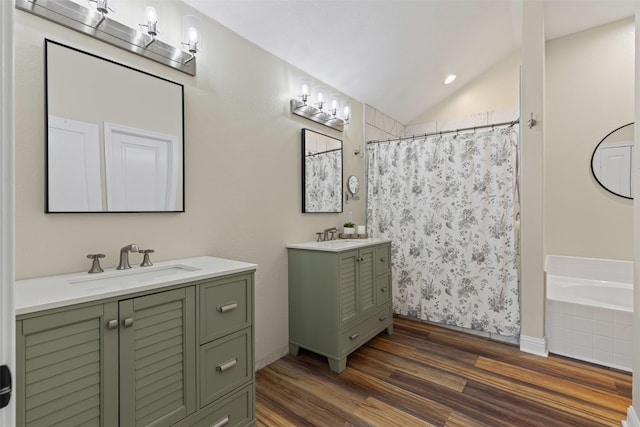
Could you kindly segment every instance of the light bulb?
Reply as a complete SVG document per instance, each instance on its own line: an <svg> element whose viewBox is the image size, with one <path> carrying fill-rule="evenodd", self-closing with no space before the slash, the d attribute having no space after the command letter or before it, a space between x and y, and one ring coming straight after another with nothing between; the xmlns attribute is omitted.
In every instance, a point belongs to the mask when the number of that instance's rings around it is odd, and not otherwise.
<svg viewBox="0 0 640 427"><path fill-rule="evenodd" d="M346 121L348 121L350 117L350 106L347 102L344 106L343 111L343 119Z"/></svg>
<svg viewBox="0 0 640 427"><path fill-rule="evenodd" d="M309 88L308 84L304 83L303 85L302 83L302 90L301 88L302 94L303 95L309 95Z"/></svg>
<svg viewBox="0 0 640 427"><path fill-rule="evenodd" d="M150 6L148 6L147 5L145 13L146 11L147 24L150 25L157 23L158 20L157 13L154 7Z"/></svg>
<svg viewBox="0 0 640 427"><path fill-rule="evenodd" d="M196 28L194 27L189 27L187 31L188 32L189 44L191 45L195 45L198 41L198 32Z"/></svg>

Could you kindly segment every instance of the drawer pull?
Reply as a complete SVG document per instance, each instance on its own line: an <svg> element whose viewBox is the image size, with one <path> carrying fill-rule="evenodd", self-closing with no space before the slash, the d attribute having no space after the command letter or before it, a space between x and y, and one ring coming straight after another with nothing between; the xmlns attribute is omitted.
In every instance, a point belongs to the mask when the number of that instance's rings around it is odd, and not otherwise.
<svg viewBox="0 0 640 427"><path fill-rule="evenodd" d="M349 340L353 340L356 339L359 335L359 333L355 332L357 333L352 334L349 338L351 339Z"/></svg>
<svg viewBox="0 0 640 427"><path fill-rule="evenodd" d="M383 321L386 320L387 316L385 315L383 315L379 317L379 321Z"/></svg>
<svg viewBox="0 0 640 427"><path fill-rule="evenodd" d="M386 257L381 257L380 260L380 262L385 263L386 261Z"/></svg>
<svg viewBox="0 0 640 427"><path fill-rule="evenodd" d="M123 320L123 324L125 328L128 328L133 326L134 324L134 319L132 318L127 318Z"/></svg>
<svg viewBox="0 0 640 427"><path fill-rule="evenodd" d="M211 425L211 427L221 427L225 426L229 423L230 419L230 416L228 415L226 416L217 422Z"/></svg>
<svg viewBox="0 0 640 427"><path fill-rule="evenodd" d="M226 304L217 306L216 310L219 312L224 313L235 309L238 307L238 303L236 302Z"/></svg>
<svg viewBox="0 0 640 427"><path fill-rule="evenodd" d="M107 323L107 328L111 330L116 329L117 329L118 325L118 320L112 319L114 320L109 320Z"/></svg>
<svg viewBox="0 0 640 427"><path fill-rule="evenodd" d="M384 287L379 290L383 293L387 292L387 287Z"/></svg>
<svg viewBox="0 0 640 427"><path fill-rule="evenodd" d="M232 368L238 363L238 360L239 359L235 358L216 366L216 371L220 372L224 372Z"/></svg>

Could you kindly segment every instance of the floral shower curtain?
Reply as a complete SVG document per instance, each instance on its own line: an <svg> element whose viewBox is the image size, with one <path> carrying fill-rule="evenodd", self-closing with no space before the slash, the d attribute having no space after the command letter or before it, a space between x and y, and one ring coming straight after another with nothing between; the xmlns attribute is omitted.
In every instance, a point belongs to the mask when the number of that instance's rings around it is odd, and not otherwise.
<svg viewBox="0 0 640 427"><path fill-rule="evenodd" d="M341 150L334 150L308 155L305 158L305 212L340 212L342 205L342 154Z"/></svg>
<svg viewBox="0 0 640 427"><path fill-rule="evenodd" d="M514 223L518 129L510 127L466 134L449 134L392 142L380 142L368 145L368 197L367 216L369 230L374 236L392 239L393 263L393 312L424 320L509 336L518 336L520 329L518 285Z"/></svg>

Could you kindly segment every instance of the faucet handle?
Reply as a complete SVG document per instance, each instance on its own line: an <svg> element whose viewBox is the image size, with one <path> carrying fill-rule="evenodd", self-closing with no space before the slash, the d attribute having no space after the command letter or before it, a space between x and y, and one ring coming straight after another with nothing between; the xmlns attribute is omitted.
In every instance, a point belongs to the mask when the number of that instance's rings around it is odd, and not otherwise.
<svg viewBox="0 0 640 427"><path fill-rule="evenodd" d="M142 267L148 266L152 266L153 265L150 260L149 255L150 253L154 253L156 251L153 249L141 249L137 252L144 254L142 263L139 265Z"/></svg>
<svg viewBox="0 0 640 427"><path fill-rule="evenodd" d="M98 273L103 272L103 269L101 268L99 259L104 258L106 254L102 254L101 253L97 254L88 254L87 257L88 258L93 260L91 269L87 272L90 273Z"/></svg>

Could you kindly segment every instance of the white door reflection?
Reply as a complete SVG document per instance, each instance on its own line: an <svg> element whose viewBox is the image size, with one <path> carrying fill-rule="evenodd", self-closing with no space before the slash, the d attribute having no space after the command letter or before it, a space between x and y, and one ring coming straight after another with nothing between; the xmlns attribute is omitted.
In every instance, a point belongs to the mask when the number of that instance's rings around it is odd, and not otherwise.
<svg viewBox="0 0 640 427"><path fill-rule="evenodd" d="M104 127L106 184L107 194L107 210L116 212L131 211L153 211L176 210L176 201L179 161L179 141L177 136L161 134L105 122Z"/></svg>

